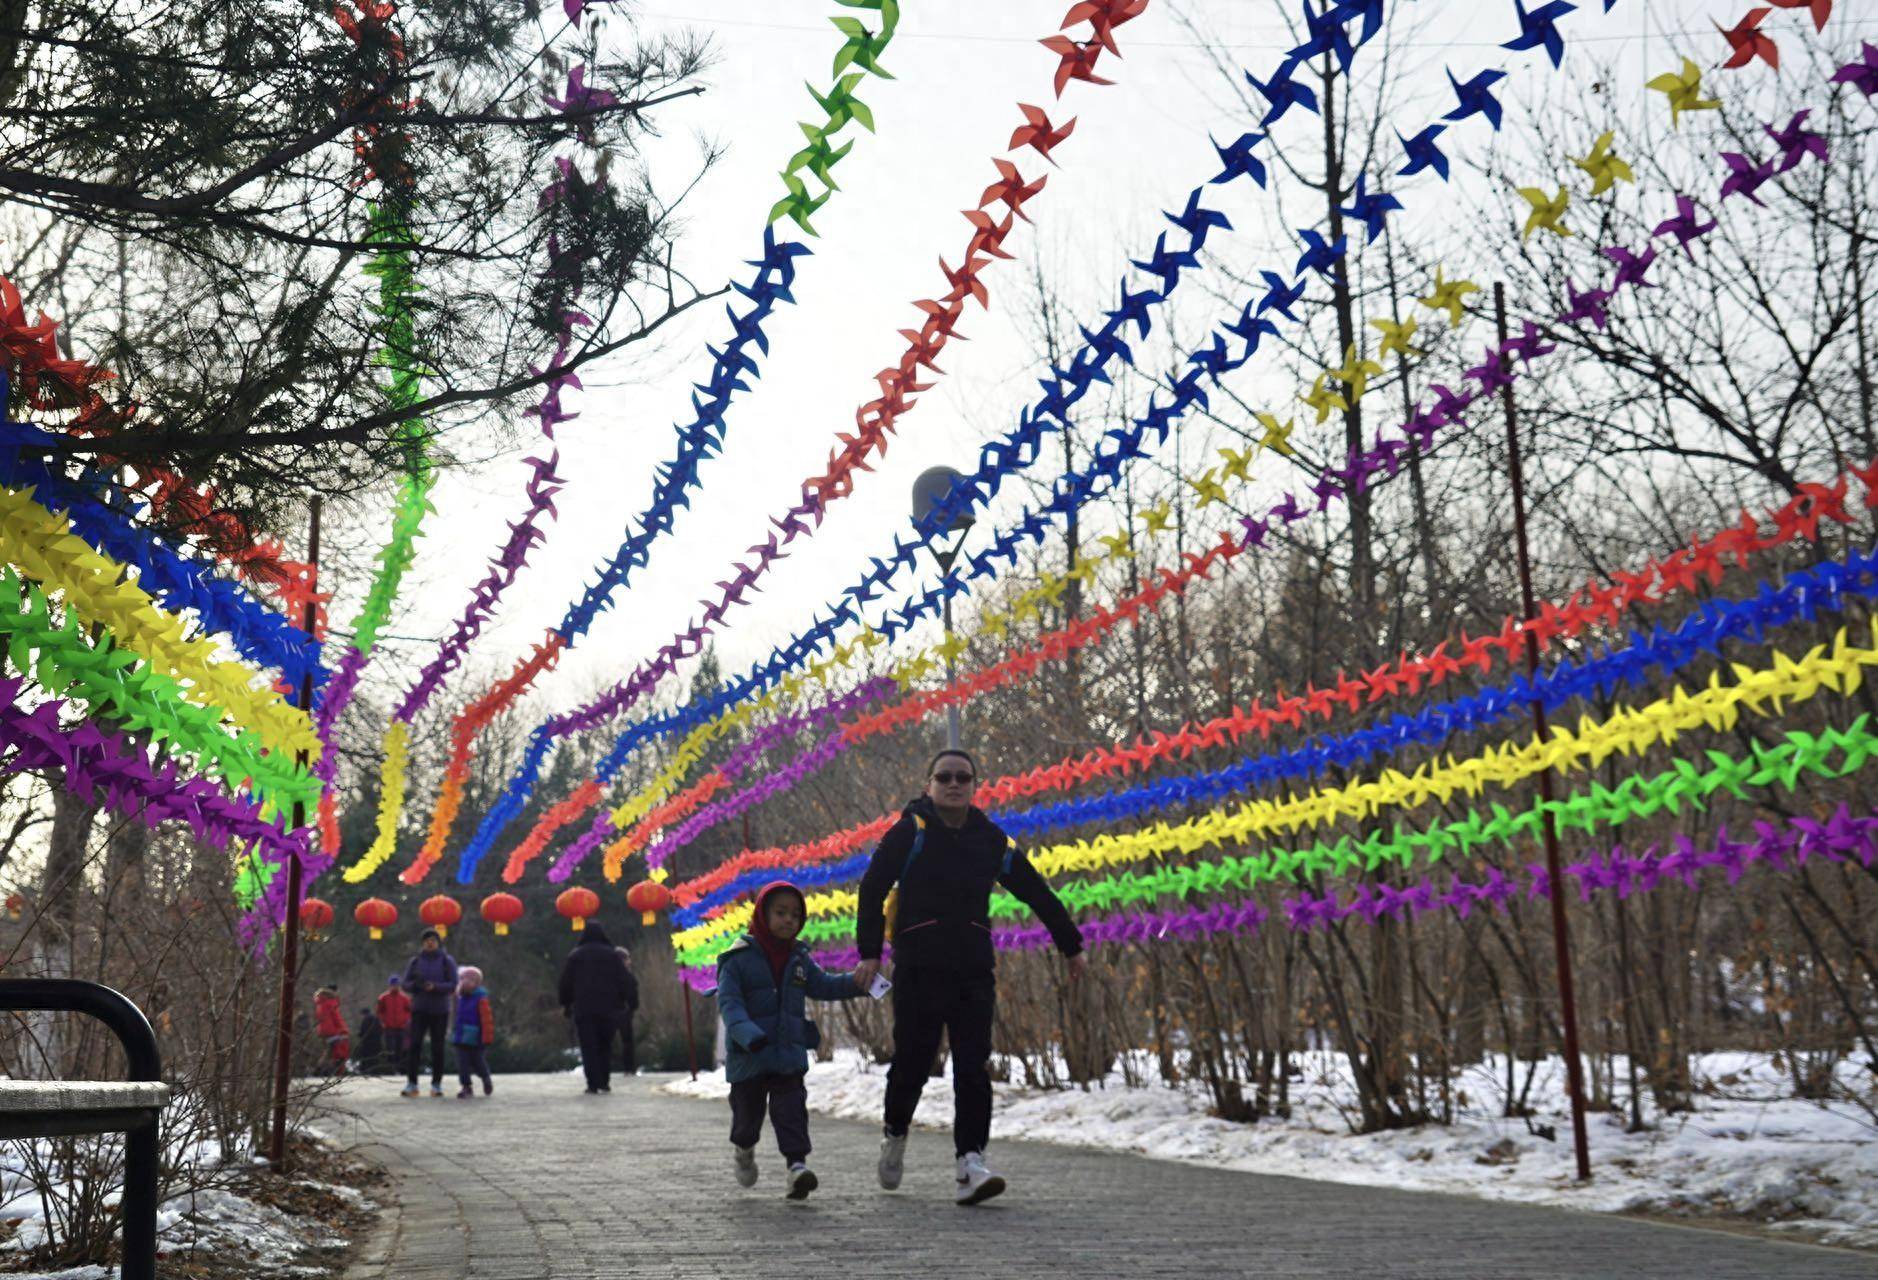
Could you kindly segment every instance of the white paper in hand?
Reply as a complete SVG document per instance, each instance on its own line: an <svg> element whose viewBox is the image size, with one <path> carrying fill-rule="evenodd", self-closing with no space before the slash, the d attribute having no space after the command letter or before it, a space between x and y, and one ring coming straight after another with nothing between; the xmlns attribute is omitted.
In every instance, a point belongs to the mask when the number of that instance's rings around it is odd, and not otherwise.
<svg viewBox="0 0 1878 1280"><path fill-rule="evenodd" d="M874 978L868 990L869 996L877 1001L882 998L891 990L892 984L884 974L877 973Z"/></svg>

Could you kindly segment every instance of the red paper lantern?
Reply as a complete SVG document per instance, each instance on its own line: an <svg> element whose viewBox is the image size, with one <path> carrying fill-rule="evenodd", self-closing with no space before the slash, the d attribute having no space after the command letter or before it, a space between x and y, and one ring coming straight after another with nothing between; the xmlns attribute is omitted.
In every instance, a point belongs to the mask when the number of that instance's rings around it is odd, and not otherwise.
<svg viewBox="0 0 1878 1280"><path fill-rule="evenodd" d="M597 914L601 904L599 897L593 890L576 886L565 891L558 896L555 903L557 912L570 920L572 929L577 932L584 929L586 919Z"/></svg>
<svg viewBox="0 0 1878 1280"><path fill-rule="evenodd" d="M324 930L333 923L335 916L334 908L327 902L318 898L308 898L303 901L300 911L300 924L309 936L316 939L322 936Z"/></svg>
<svg viewBox="0 0 1878 1280"><path fill-rule="evenodd" d="M481 902L480 911L482 918L493 925L497 936L506 936L511 926L523 916L523 905L520 899L506 892L498 892L490 895Z"/></svg>
<svg viewBox="0 0 1878 1280"><path fill-rule="evenodd" d="M16 920L22 918L24 908L26 900L22 894L15 892L8 895L5 902L5 908L8 918Z"/></svg>
<svg viewBox="0 0 1878 1280"><path fill-rule="evenodd" d="M648 879L637 883L628 890L626 897L628 907L641 913L642 925L649 926L655 924L657 913L668 908L672 901L672 892L662 884Z"/></svg>
<svg viewBox="0 0 1878 1280"><path fill-rule="evenodd" d="M457 901L445 895L436 895L424 901L420 906L420 920L426 925L436 929L441 936L447 937L449 928L462 920L462 907Z"/></svg>
<svg viewBox="0 0 1878 1280"><path fill-rule="evenodd" d="M398 909L392 904L381 899L373 898L360 903L355 909L354 916L357 923L368 928L371 940L378 940L383 937L384 931L395 926L399 918Z"/></svg>

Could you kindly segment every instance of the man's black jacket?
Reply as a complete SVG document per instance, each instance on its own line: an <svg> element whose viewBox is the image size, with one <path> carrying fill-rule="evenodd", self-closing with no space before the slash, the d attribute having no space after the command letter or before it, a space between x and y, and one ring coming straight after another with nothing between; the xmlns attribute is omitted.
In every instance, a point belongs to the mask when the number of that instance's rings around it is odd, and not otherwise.
<svg viewBox="0 0 1878 1280"><path fill-rule="evenodd" d="M561 971L558 994L561 1005L576 1017L613 1016L623 1004L630 975L625 962L599 926L588 924L581 941L569 953Z"/></svg>
<svg viewBox="0 0 1878 1280"><path fill-rule="evenodd" d="M1065 907L1020 850L1013 852L1008 873L1002 873L1009 837L975 806L962 826L954 829L940 820L928 796L911 802L875 851L858 890L857 939L859 954L866 959L880 958L884 939L884 900L898 882L894 952L895 965L988 971L995 967L989 912L990 895L999 882L1037 915L1063 955L1076 955L1083 949L1082 937ZM917 832L916 816L925 820L922 849L909 870L906 864Z"/></svg>

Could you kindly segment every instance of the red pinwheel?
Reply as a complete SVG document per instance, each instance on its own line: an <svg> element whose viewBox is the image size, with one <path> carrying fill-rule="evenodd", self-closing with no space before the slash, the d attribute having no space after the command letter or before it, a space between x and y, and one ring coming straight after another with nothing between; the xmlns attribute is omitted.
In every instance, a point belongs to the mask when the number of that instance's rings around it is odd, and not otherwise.
<svg viewBox="0 0 1878 1280"><path fill-rule="evenodd" d="M1763 6L1751 10L1731 29L1722 28L1717 22L1717 29L1729 43L1732 51L1728 60L1721 65L1726 69L1742 68L1758 57L1775 69L1779 67L1779 51L1771 37L1759 30L1761 24L1771 11L1771 7Z"/></svg>
<svg viewBox="0 0 1878 1280"><path fill-rule="evenodd" d="M1145 11L1149 0L1079 0L1067 13L1061 25L1066 28L1086 21L1092 26L1094 39L1110 52L1120 56L1112 35L1113 28L1133 19Z"/></svg>
<svg viewBox="0 0 1878 1280"><path fill-rule="evenodd" d="M1006 148L1014 150L1028 145L1049 162L1056 164L1050 152L1072 134L1077 122L1074 117L1059 129L1055 127L1042 109L1028 104L1018 104L1028 123L1016 128Z"/></svg>
<svg viewBox="0 0 1878 1280"><path fill-rule="evenodd" d="M1054 80L1055 92L1059 98L1070 80L1080 80L1099 85L1111 85L1112 81L1095 76L1093 71L1102 51L1102 43L1097 39L1082 44L1060 34L1039 41L1047 48L1059 55L1060 61Z"/></svg>
<svg viewBox="0 0 1878 1280"><path fill-rule="evenodd" d="M992 160L1001 177L998 181L988 185L981 196L979 204L981 208L996 203L1004 203L1016 217L1031 220L1022 211L1022 204L1041 191L1047 182L1047 175L1027 184L1018 168L1009 161L1000 158Z"/></svg>
<svg viewBox="0 0 1878 1280"><path fill-rule="evenodd" d="M1822 31L1830 18L1834 0L1768 0L1773 6L1784 9L1809 9L1817 30Z"/></svg>

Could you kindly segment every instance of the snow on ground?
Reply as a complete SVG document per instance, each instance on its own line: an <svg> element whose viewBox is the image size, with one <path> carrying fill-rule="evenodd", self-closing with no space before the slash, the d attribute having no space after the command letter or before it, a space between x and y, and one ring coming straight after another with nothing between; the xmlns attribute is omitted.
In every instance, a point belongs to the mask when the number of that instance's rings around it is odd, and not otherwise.
<svg viewBox="0 0 1878 1280"><path fill-rule="evenodd" d="M310 1250L343 1246L346 1241L323 1228L315 1218L291 1215L220 1187L206 1187L167 1199L158 1209L159 1248L171 1258L226 1254L250 1260L259 1275L296 1275L295 1262ZM0 1222L13 1224L13 1235L0 1244L0 1270L27 1280L110 1280L116 1272L94 1265L53 1272L16 1273L7 1269L8 1261L46 1241L46 1200L36 1188L24 1159L23 1142L0 1143ZM205 1141L196 1148L193 1157L201 1168L203 1181L219 1181L221 1159L217 1144ZM298 1185L317 1189L365 1208L371 1202L355 1188L302 1180ZM71 1194L68 1187L54 1186L50 1197L55 1207ZM325 1268L309 1268L307 1275L329 1275ZM258 1157L247 1157L242 1164L259 1163Z"/></svg>
<svg viewBox="0 0 1878 1280"><path fill-rule="evenodd" d="M1696 1111L1675 1116L1644 1111L1647 1131L1626 1135L1622 1115L1593 1112L1588 1121L1594 1180L1577 1186L1560 1061L1541 1064L1531 1094L1535 1126L1553 1126L1557 1141L1534 1135L1522 1119L1499 1116L1504 1087L1491 1061L1455 1082L1466 1099L1454 1124L1354 1136L1342 1118L1355 1096L1341 1057L1327 1052L1298 1055L1304 1076L1291 1082L1292 1117L1240 1124L1213 1117L1205 1090L1191 1085L1127 1087L1119 1072L1091 1089L1050 1090L998 1083L993 1135L1087 1146L1244 1171L1552 1205L1582 1210L1746 1219L1827 1243L1878 1249L1878 1126L1856 1108L1785 1099L1787 1082L1765 1055L1715 1054L1696 1059ZM841 1050L832 1062L812 1065L808 1085L810 1107L823 1114L877 1122L887 1073L854 1050ZM952 1103L950 1078L929 1080L915 1119L920 1127L949 1128ZM662 1086L672 1094L722 1098L728 1087L718 1072ZM941 1140L914 1138L915 1159L940 1157ZM1158 1081L1151 1060L1136 1075Z"/></svg>

